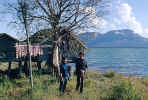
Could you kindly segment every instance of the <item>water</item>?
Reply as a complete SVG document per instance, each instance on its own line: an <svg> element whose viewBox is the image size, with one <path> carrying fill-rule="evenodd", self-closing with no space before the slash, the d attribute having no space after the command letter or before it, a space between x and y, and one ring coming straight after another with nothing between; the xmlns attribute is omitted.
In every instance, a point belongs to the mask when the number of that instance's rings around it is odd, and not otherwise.
<svg viewBox="0 0 148 100"><path fill-rule="evenodd" d="M118 73L122 73L128 75L133 75L143 77L147 77L148 75L148 48L92 48L87 52L86 56L86 60L87 58L89 68L92 69L98 70L104 72L108 70L114 70Z"/></svg>

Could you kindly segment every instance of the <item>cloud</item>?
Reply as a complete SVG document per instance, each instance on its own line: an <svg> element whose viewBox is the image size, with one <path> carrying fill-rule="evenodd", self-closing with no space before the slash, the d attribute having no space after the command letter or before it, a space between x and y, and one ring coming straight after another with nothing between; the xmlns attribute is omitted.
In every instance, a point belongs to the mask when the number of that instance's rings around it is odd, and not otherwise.
<svg viewBox="0 0 148 100"><path fill-rule="evenodd" d="M132 5L131 7L128 3L124 2L120 1L122 0L112 0L112 5L110 7L110 11L109 9L110 15L107 16L107 18L108 26L105 26L109 28L105 29L105 28L103 29L107 31L112 30L112 26L114 26L114 29L130 29L134 31L136 33L144 37L147 37L148 39L148 34L145 34L146 32L148 33L148 30L143 28L141 23L138 21L133 12Z"/></svg>
<svg viewBox="0 0 148 100"><path fill-rule="evenodd" d="M148 34L148 28L146 29L144 29L144 33Z"/></svg>
<svg viewBox="0 0 148 100"><path fill-rule="evenodd" d="M143 32L142 28L141 23L137 21L136 17L133 15L132 8L129 4L125 3L120 3L120 5L119 3L115 9L116 11L115 15L117 15L115 17L118 21L120 27L121 25L121 29L123 27L124 28L128 28L133 30L138 33L142 33Z"/></svg>
<svg viewBox="0 0 148 100"><path fill-rule="evenodd" d="M95 32L100 32L104 33L111 30L127 29L131 29L132 30L136 33L144 37L147 37L148 39L148 28L146 29L143 28L141 23L138 21L133 12L133 10L132 6L131 6L127 3L120 0L107 0L111 2L109 2L107 8L106 6L106 10L110 13L106 15L102 18L103 17L98 17L97 14L97 9L93 9L93 13L92 14L89 18L88 21L88 26L89 24L90 28L86 30L88 31ZM92 8L88 8L90 9L92 10ZM86 10L89 11L88 9Z"/></svg>

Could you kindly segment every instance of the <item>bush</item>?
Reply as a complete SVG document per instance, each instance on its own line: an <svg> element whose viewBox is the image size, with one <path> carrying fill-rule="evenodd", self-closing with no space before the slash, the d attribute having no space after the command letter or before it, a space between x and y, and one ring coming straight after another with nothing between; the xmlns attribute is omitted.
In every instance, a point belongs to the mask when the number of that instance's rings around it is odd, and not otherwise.
<svg viewBox="0 0 148 100"><path fill-rule="evenodd" d="M136 91L135 87L131 84L127 84L124 82L122 83L121 83L118 85L116 85L112 86L111 90L107 92L107 96L105 97L101 97L101 100L141 100L141 96L136 93Z"/></svg>
<svg viewBox="0 0 148 100"><path fill-rule="evenodd" d="M104 75L105 77L110 78L114 77L115 75L115 71L111 70L107 71Z"/></svg>

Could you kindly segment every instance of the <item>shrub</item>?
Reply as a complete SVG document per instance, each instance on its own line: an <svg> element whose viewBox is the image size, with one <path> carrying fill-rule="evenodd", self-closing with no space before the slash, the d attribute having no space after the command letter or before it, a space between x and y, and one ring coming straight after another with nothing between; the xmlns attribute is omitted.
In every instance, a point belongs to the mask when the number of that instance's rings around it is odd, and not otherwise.
<svg viewBox="0 0 148 100"><path fill-rule="evenodd" d="M111 70L107 71L104 75L105 77L110 78L114 77L115 75L115 71Z"/></svg>
<svg viewBox="0 0 148 100"><path fill-rule="evenodd" d="M127 84L124 82L122 83L121 83L117 85L112 86L111 90L107 92L107 95L109 96L101 97L101 100L141 100L141 96L136 93L136 91L135 86L134 86L131 84Z"/></svg>
<svg viewBox="0 0 148 100"><path fill-rule="evenodd" d="M142 82L145 86L148 86L148 79L147 78L140 81Z"/></svg>

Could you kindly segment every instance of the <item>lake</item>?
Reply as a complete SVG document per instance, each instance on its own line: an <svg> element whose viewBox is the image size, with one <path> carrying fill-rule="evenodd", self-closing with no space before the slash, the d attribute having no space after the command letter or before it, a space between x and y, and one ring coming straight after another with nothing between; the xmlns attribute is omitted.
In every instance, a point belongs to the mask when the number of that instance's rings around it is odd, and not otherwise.
<svg viewBox="0 0 148 100"><path fill-rule="evenodd" d="M122 73L126 75L133 75L143 77L147 77L148 75L148 48L91 48L87 51L86 56L86 58L88 62L89 69L93 69L98 70L104 72L109 70L113 70L117 72L118 73Z"/></svg>

